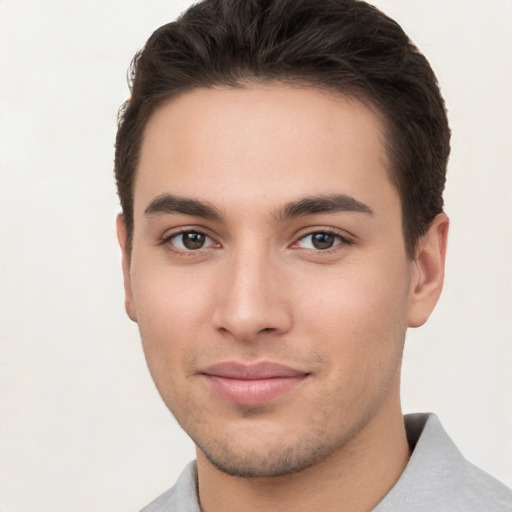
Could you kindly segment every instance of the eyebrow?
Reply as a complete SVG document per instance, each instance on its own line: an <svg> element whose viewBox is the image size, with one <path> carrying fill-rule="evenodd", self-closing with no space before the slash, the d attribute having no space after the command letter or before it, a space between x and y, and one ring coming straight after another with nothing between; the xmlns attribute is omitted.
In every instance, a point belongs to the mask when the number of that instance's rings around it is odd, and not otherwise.
<svg viewBox="0 0 512 512"><path fill-rule="evenodd" d="M279 222L285 219L317 214L324 213L353 212L362 213L373 215L373 210L367 205L350 196L342 194L334 194L330 195L324 195L307 197L302 199L285 204L282 208L278 209L273 215L274 219Z"/></svg>
<svg viewBox="0 0 512 512"><path fill-rule="evenodd" d="M219 209L210 203L190 198L179 197L169 194L162 194L153 199L146 208L144 212L146 216L151 216L165 214L175 214L175 213L215 220L221 220L223 215Z"/></svg>
<svg viewBox="0 0 512 512"><path fill-rule="evenodd" d="M307 197L287 203L282 207L273 212L271 216L277 222L292 218L323 213L355 212L373 215L373 210L367 205L350 196L342 194L332 194ZM222 220L223 212L211 203L191 198L181 197L169 194L162 194L153 199L146 208L144 214L148 216L167 214L180 214L214 220Z"/></svg>

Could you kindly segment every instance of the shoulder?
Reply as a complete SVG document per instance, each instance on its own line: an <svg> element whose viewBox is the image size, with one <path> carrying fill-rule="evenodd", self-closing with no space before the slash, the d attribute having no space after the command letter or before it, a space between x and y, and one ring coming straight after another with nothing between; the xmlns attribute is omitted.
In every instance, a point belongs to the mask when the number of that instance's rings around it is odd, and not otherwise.
<svg viewBox="0 0 512 512"><path fill-rule="evenodd" d="M414 510L418 512L434 511L439 512L479 512L483 510L493 512L512 512L512 490L466 460L445 431L435 414L414 414L405 417L405 423L410 445L413 449L410 460L403 474L390 492L376 508L374 512L383 512L403 510Z"/></svg>
<svg viewBox="0 0 512 512"><path fill-rule="evenodd" d="M464 490L463 495L459 498L470 505L476 510L482 510L512 512L512 490L483 471L469 463L466 463L466 467L461 479L462 489Z"/></svg>
<svg viewBox="0 0 512 512"><path fill-rule="evenodd" d="M140 512L200 512L197 496L197 470L195 461L187 465L174 485L141 510Z"/></svg>

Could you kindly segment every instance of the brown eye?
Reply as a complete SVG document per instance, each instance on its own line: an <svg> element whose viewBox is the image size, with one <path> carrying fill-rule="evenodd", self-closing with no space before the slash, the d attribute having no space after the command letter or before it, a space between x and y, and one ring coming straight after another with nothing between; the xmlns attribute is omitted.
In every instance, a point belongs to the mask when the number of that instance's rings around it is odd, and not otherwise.
<svg viewBox="0 0 512 512"><path fill-rule="evenodd" d="M183 231L172 236L167 240L177 249L183 251L193 251L197 250L214 245L213 241L205 234L197 231Z"/></svg>
<svg viewBox="0 0 512 512"><path fill-rule="evenodd" d="M327 250L347 241L339 235L333 233L327 232L315 232L307 235L301 238L298 242L298 246L304 249L323 250Z"/></svg>
<svg viewBox="0 0 512 512"><path fill-rule="evenodd" d="M186 248L191 250L198 249L202 248L205 242L205 235L201 233L193 232L189 232L181 235L182 237L183 244Z"/></svg>
<svg viewBox="0 0 512 512"><path fill-rule="evenodd" d="M329 233L314 233L311 240L313 246L317 249L321 250L322 249L328 249L332 247L336 241L335 236Z"/></svg>

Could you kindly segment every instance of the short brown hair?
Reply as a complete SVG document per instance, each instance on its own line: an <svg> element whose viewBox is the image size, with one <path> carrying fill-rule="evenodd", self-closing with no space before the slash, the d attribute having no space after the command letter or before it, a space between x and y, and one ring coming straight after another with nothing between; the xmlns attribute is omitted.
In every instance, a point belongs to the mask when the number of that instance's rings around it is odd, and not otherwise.
<svg viewBox="0 0 512 512"><path fill-rule="evenodd" d="M419 238L425 234L435 216L443 210L443 194L449 150L450 133L445 109L436 78L426 58L418 51L398 24L371 5L359 0L205 0L191 7L176 20L157 29L133 60L131 68L131 96L120 110L115 159L115 176L130 244L133 232L133 187L144 129L150 116L159 105L182 92L203 87L226 86L241 87L250 82L278 81L299 86L312 86L354 96L373 105L381 113L386 129L386 148L391 166L390 175L401 198L404 239L408 255L412 258Z"/></svg>

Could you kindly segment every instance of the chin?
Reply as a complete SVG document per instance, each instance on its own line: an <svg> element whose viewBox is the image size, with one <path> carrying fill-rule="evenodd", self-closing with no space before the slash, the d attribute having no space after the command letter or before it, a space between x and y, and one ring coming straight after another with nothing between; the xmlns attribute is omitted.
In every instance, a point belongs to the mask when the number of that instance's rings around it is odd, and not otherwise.
<svg viewBox="0 0 512 512"><path fill-rule="evenodd" d="M221 472L233 476L247 478L260 478L284 476L300 472L318 463L329 456L335 448L331 439L328 443L322 435L293 440L289 438L285 439L277 439L269 434L265 436L268 440L270 435L271 443L266 442L250 435L244 440L217 441L210 439L205 443L194 440L195 444L209 462Z"/></svg>

